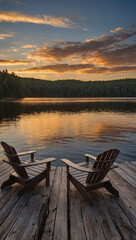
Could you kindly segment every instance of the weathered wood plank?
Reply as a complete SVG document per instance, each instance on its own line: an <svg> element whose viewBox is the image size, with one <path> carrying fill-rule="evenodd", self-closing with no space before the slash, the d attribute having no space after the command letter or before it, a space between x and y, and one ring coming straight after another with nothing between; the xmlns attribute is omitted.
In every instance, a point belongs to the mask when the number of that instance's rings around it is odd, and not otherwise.
<svg viewBox="0 0 136 240"><path fill-rule="evenodd" d="M118 189L120 197L116 199L116 200L122 209L124 209L125 214L126 214L130 221L135 227L136 223L136 189L135 189L116 172L114 171L112 171L108 174L111 181L114 181L114 184L117 189Z"/></svg>
<svg viewBox="0 0 136 240"><path fill-rule="evenodd" d="M3 175L5 175L3 174L11 170L13 171L13 169L10 165L5 163L6 162L2 162L2 164L0 166L0 177Z"/></svg>
<svg viewBox="0 0 136 240"><path fill-rule="evenodd" d="M0 227L0 239L3 240L4 240L11 229L13 225L14 224L21 213L23 209L24 209L28 202L30 198L31 194L32 193L28 193L28 194L23 195L20 200L16 202L14 206L12 206L12 208L10 212L9 213L9 214ZM10 239L15 239L11 237ZM16 240L19 238L15 238ZM28 221L27 218L26 221ZM18 233L20 231L19 229ZM15 200L14 201L15 203Z"/></svg>
<svg viewBox="0 0 136 240"><path fill-rule="evenodd" d="M63 166L62 173L60 184L60 188L58 202L57 211L56 215L55 224L53 240L58 240L62 239L64 240L68 240L68 220L67 222L68 217L67 213L68 209L67 202L67 193L66 174L66 170Z"/></svg>
<svg viewBox="0 0 136 240"><path fill-rule="evenodd" d="M124 211L124 209L122 209L114 197L108 194L107 193L105 189L100 189L99 191L101 192L104 200L106 204L109 211L109 213L113 221L113 222L117 228L123 240L135 240L136 238L136 230L134 226L132 225L130 221L126 215Z"/></svg>
<svg viewBox="0 0 136 240"><path fill-rule="evenodd" d="M20 201L22 202L23 197L28 196L26 195L31 194L31 196L29 200L22 210L19 214L18 216L18 213L15 220L14 218L14 223L7 236L6 235L6 240L17 239L23 239L21 240L30 239L37 239L39 234L39 227L41 227L41 221L43 217L43 215L46 215L48 200L49 200L50 192L52 187L51 186L47 188L45 186L45 181L43 181L39 184L38 184L32 193L25 194L21 197L19 203ZM9 214L8 220L12 218ZM14 209L18 209L17 207ZM14 216L16 215L15 213Z"/></svg>
<svg viewBox="0 0 136 240"><path fill-rule="evenodd" d="M43 209L41 209L40 213L37 227L37 231L35 239L37 240L41 239L43 232L43 227L45 226L45 222L48 214L49 214L49 203L52 190L53 183L57 168L56 167L52 167L51 169L50 180L50 186L46 187L44 184L44 192L43 197L47 198L46 199L47 204L45 203L44 202Z"/></svg>
<svg viewBox="0 0 136 240"><path fill-rule="evenodd" d="M120 196L119 198L114 197L110 194L104 188L90 193L91 205L85 202L71 183L71 188L70 192L67 196L66 181L66 176L64 168L61 167L55 168L51 174L51 184L49 188L45 188L45 179L30 192L20 197L16 196L20 185L13 185L13 187L6 188L0 191L0 224L1 222L0 231L0 240L17 240L19 239L24 240L28 239L43 240L110 240L108 239L117 240L136 240L136 232L135 228L136 224L136 191L135 187L136 183L135 179L136 167L136 162L123 162L119 164L119 168L113 170L108 173L108 177L119 192ZM0 165L1 181L5 180L8 178L11 168L6 164L2 162ZM38 172L41 167L35 167L35 172ZM78 176L81 181L84 174ZM47 218L48 206L49 208L49 213Z"/></svg>
<svg viewBox="0 0 136 240"><path fill-rule="evenodd" d="M8 169L5 174L1 175L0 181L2 186L2 184L3 182L7 180L8 180L9 177L12 172L13 174L13 170L9 169Z"/></svg>
<svg viewBox="0 0 136 240"><path fill-rule="evenodd" d="M52 185L52 189L50 198L49 207L49 214L47 219L45 223L45 225L43 229L43 234L41 238L41 240L51 240L53 239L54 231L55 221L57 210L59 194L60 189L60 185L62 173L62 168L57 168L56 175L55 173L54 179Z"/></svg>
<svg viewBox="0 0 136 240"><path fill-rule="evenodd" d="M131 165L132 163L135 167L136 165L136 161L131 161Z"/></svg>
<svg viewBox="0 0 136 240"><path fill-rule="evenodd" d="M121 168L119 167L115 169L116 172L129 183L131 184L129 185L132 185L135 189L136 187L136 181Z"/></svg>
<svg viewBox="0 0 136 240"><path fill-rule="evenodd" d="M70 207L69 219L70 221L70 239L73 240L77 239L80 240L85 240L87 239L86 236L84 227L83 222L81 207L80 197L77 191L71 183L70 185L69 201Z"/></svg>
<svg viewBox="0 0 136 240"><path fill-rule="evenodd" d="M4 173L2 172L8 168L11 168L9 164L8 166L5 162L2 161L1 165L0 166L0 173Z"/></svg>
<svg viewBox="0 0 136 240"><path fill-rule="evenodd" d="M132 204L135 208L136 204L136 189L121 176L117 172L113 170L114 171L109 172L108 176L115 186L119 190L120 194L120 196L122 199L126 199L126 197L129 201L132 207Z"/></svg>
<svg viewBox="0 0 136 240"><path fill-rule="evenodd" d="M12 188L10 185L10 187L2 189L1 191L0 189L0 202L4 196L9 192L10 192ZM0 180L1 184L7 180L9 177L9 175L14 171L10 169L8 169L5 175L4 174ZM0 186L1 188L1 185Z"/></svg>
<svg viewBox="0 0 136 240"><path fill-rule="evenodd" d="M88 173L78 172L80 171L73 173L75 174L72 173L73 178L74 177L78 177L78 176L82 177L83 176L87 177ZM71 170L70 173L71 175Z"/></svg>
<svg viewBox="0 0 136 240"><path fill-rule="evenodd" d="M7 201L4 206L5 207L2 207L0 212L1 216L0 220L0 224L1 226L2 222L4 222L4 221L9 214L11 210L16 204L19 199L20 198L16 195L18 194L13 194L11 197L10 201L7 200Z"/></svg>
<svg viewBox="0 0 136 240"><path fill-rule="evenodd" d="M122 162L119 166L119 168L123 170L123 171L129 175L130 178L131 176L132 180L133 178L136 183L136 173L128 167L126 167Z"/></svg>
<svg viewBox="0 0 136 240"><path fill-rule="evenodd" d="M135 175L136 173L136 166L135 166L130 162L126 162L126 161L122 163L125 167L127 167L132 170L133 173L133 170Z"/></svg>
<svg viewBox="0 0 136 240"><path fill-rule="evenodd" d="M121 237L109 214L107 207L102 198L100 194L99 190L95 191L90 193L92 201L92 205L86 204L82 201L82 213L84 222L84 226L86 231L86 235L88 236L88 239L108 239L121 240Z"/></svg>
<svg viewBox="0 0 136 240"><path fill-rule="evenodd" d="M2 182L3 178L8 177L8 174L12 172L13 172L13 168L9 167L7 166L9 165L5 166L5 168L0 171L0 182L1 180ZM3 163L2 165L4 165Z"/></svg>
<svg viewBox="0 0 136 240"><path fill-rule="evenodd" d="M9 191L4 194L3 198L1 198L0 205L0 209L2 209L3 208L6 213L7 211L7 203L10 204L11 202L12 197L16 196L16 192L20 189L20 186L16 184L16 186L12 187L7 188L9 189L4 189L4 191L7 190ZM1 191L3 192L3 190Z"/></svg>

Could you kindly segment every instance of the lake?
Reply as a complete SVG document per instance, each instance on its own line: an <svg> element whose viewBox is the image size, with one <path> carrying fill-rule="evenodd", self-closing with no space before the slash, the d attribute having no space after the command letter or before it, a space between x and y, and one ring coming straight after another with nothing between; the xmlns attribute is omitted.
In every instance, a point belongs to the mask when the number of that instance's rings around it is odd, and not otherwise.
<svg viewBox="0 0 136 240"><path fill-rule="evenodd" d="M13 146L20 152L34 149L37 151L36 158L39 159L43 159L49 157L57 157L56 165L61 165L60 158L68 158L76 163L84 160L84 154L89 153L96 156L98 153L111 148L116 148L120 150L120 154L117 161L132 161L136 160L136 98L93 98L32 98L26 98L22 99L0 99L0 140L4 141ZM0 157L4 156L2 147L0 145ZM26 155L23 160L27 159Z"/></svg>

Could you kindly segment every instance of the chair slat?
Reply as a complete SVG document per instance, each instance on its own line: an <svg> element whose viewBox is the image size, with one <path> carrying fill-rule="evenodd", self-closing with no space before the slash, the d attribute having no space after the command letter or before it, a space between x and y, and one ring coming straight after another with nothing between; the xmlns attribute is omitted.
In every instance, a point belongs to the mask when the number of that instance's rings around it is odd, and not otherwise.
<svg viewBox="0 0 136 240"><path fill-rule="evenodd" d="M1 144L5 151L5 156L7 152L7 157L10 162L17 163L21 163L21 162L18 156L17 155L15 148L12 148L14 147L8 145L7 143L3 142L1 142ZM19 167L13 166L14 169L16 173L20 175L22 177L28 178L28 175L24 167Z"/></svg>
<svg viewBox="0 0 136 240"><path fill-rule="evenodd" d="M19 183L19 184L23 185L23 187L19 192L20 196L21 195L27 191L31 190L34 186L44 179L46 178L46 186L49 186L50 176L49 177L50 171L50 165L52 161L55 161L55 158L47 158L40 162L37 161L30 164L31 163L28 164L22 164L16 151L13 147L4 142L1 142L2 147L4 148L5 154L7 156L8 160L4 161L7 163L11 165L15 172L11 174L10 175L8 179L4 182L2 183L1 188L4 188L9 186L15 183ZM26 165L27 169L27 172L25 169L25 165ZM31 150L28 154L32 154ZM40 167L39 166L40 164L44 164Z"/></svg>
<svg viewBox="0 0 136 240"><path fill-rule="evenodd" d="M94 161L93 168L102 169L106 168L110 168L112 164L113 164L116 159L117 155L119 154L119 150L115 149L112 149L108 150L102 153L98 154L98 155L95 162ZM107 175L108 171L106 170L105 172L97 173L93 174L95 173L89 173L86 180L87 183L91 182L94 183L103 179ZM97 161L98 159L98 163Z"/></svg>

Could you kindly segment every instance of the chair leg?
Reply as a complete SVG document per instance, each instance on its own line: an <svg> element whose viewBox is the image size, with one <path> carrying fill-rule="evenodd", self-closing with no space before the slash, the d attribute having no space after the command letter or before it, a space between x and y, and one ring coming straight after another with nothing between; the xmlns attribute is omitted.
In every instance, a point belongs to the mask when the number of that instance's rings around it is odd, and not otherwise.
<svg viewBox="0 0 136 240"><path fill-rule="evenodd" d="M70 182L67 176L67 190L69 193L70 189Z"/></svg>
<svg viewBox="0 0 136 240"><path fill-rule="evenodd" d="M46 172L46 186L47 188L50 184L50 163L47 163Z"/></svg>
<svg viewBox="0 0 136 240"><path fill-rule="evenodd" d="M15 183L16 181L14 177L12 176L10 176L8 180L4 182L1 186L1 190L2 189L11 185Z"/></svg>
<svg viewBox="0 0 136 240"><path fill-rule="evenodd" d="M83 192L80 192L84 200L91 205L92 205L91 198L89 197L87 192L81 193Z"/></svg>
<svg viewBox="0 0 136 240"><path fill-rule="evenodd" d="M27 192L27 191L31 190L31 186L27 184L26 183L26 187L25 185L18 193L18 196L20 196Z"/></svg>
<svg viewBox="0 0 136 240"><path fill-rule="evenodd" d="M90 204L93 204L91 202L91 198L89 197L87 192L86 191L79 182L70 175L69 174L69 179L75 187L77 190L82 196L84 200Z"/></svg>
<svg viewBox="0 0 136 240"><path fill-rule="evenodd" d="M116 196L117 197L119 197L119 192L114 188L110 182L106 182L104 186L106 189L108 191L112 194Z"/></svg>
<svg viewBox="0 0 136 240"><path fill-rule="evenodd" d="M42 181L42 180L46 178L47 174L47 171L46 170L44 171L37 176L35 177L27 183L26 183L22 189L18 192L19 197L20 196L26 192L33 189L35 185Z"/></svg>
<svg viewBox="0 0 136 240"><path fill-rule="evenodd" d="M66 169L67 183L67 191L70 192L70 184L69 175L70 177L69 171L69 167L70 166L66 165Z"/></svg>

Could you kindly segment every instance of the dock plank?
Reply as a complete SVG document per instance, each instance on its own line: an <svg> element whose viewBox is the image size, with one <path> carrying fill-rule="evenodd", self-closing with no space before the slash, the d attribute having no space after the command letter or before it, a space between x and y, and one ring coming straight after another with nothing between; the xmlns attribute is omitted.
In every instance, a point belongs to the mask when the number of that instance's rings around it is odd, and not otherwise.
<svg viewBox="0 0 136 240"><path fill-rule="evenodd" d="M132 162L125 162L127 161L123 162L123 166L124 164L126 168L126 166L129 168L133 171L134 171L134 174L136 174L136 166L133 165Z"/></svg>
<svg viewBox="0 0 136 240"><path fill-rule="evenodd" d="M49 214L44 227L43 230L43 234L41 238L41 240L49 240L53 239L55 223L56 216L58 203L60 188L61 179L62 173L62 168L57 168L57 170L54 179L52 183L52 189L50 198L49 207Z"/></svg>
<svg viewBox="0 0 136 240"><path fill-rule="evenodd" d="M3 230L1 234L0 233L1 238L0 239L7 239L5 240L12 239L36 239L39 234L40 234L39 229L41 225L41 223L43 219L43 215L47 215L49 198L52 184L52 181L54 177L55 170L53 170L51 176L51 186L47 188L46 188L45 184L45 180L44 180L39 184L36 186L34 190L27 193L20 197L14 194L14 198L19 198L19 201L15 204L11 206L11 211L5 220L2 226L6 226L7 231ZM12 204L11 200L8 203Z"/></svg>
<svg viewBox="0 0 136 240"><path fill-rule="evenodd" d="M121 169L125 172L124 173L128 174L130 178L131 176L132 180L133 178L136 183L136 174L133 170L128 167L128 166L127 164L127 168L125 164L121 163L119 167Z"/></svg>
<svg viewBox="0 0 136 240"><path fill-rule="evenodd" d="M34 240L110 240L136 240L136 187L136 162L126 162L118 163L118 168L113 170L108 173L108 177L119 192L120 197L118 198L113 196L104 188L90 192L90 204L84 201L83 199L72 184L70 184L70 192L67 191L66 175L66 171L65 167L52 167L51 176L51 183L49 187L45 187L45 179L40 183L31 191L21 196L17 195L20 185L16 184L7 188L0 190L0 240L27 240L25 239ZM7 178L12 170L10 166L0 161L0 178L1 182ZM35 172L40 169L35 168Z"/></svg>
<svg viewBox="0 0 136 240"><path fill-rule="evenodd" d="M93 205L84 204L84 202L82 202L83 214L84 221L84 225L86 229L86 233L90 232L90 238L87 239L110 239L112 235L112 239L117 240L121 240L121 237L116 227L113 222L109 213L107 207L102 198L99 190L98 190L90 193L92 204ZM88 222L88 228L85 223ZM87 221L86 220L87 217Z"/></svg>
<svg viewBox="0 0 136 240"><path fill-rule="evenodd" d="M2 225L0 227L0 239L2 240L7 239L6 236L8 235L14 224L20 215L22 211L25 207L26 206L28 201L29 201L31 194L29 193L27 194L22 196L22 198L16 203L15 207L11 209L11 211L7 217L4 221ZM19 228L16 229L18 229L17 231L19 232ZM19 238L14 238L17 239ZM10 239L12 239L11 237ZM26 221L27 223L27 220Z"/></svg>
<svg viewBox="0 0 136 240"><path fill-rule="evenodd" d="M105 202L109 211L109 213L113 222L117 228L122 239L125 240L135 240L136 238L136 230L134 226L132 225L130 221L126 215L124 211L125 210L121 208L116 200L116 197L115 199L111 196L110 195L105 193L106 190L102 189L100 191L104 197L103 199Z"/></svg>
<svg viewBox="0 0 136 240"><path fill-rule="evenodd" d="M70 239L73 240L77 239L80 240L84 240L88 239L86 237L85 230L84 228L82 215L81 208L80 196L79 195L72 184L70 184L69 202L70 206L69 205L70 211L69 215L70 221Z"/></svg>
<svg viewBox="0 0 136 240"><path fill-rule="evenodd" d="M58 240L62 239L64 240L68 240L68 224L67 219L68 221L67 210L68 209L67 202L67 197L66 180L66 170L63 166L62 171L62 172L60 184L60 188L58 202L57 211L56 215L55 224L53 240Z"/></svg>
<svg viewBox="0 0 136 240"><path fill-rule="evenodd" d="M136 187L136 183L135 179L132 179L134 178L125 172L127 171L125 171L120 167L119 167L114 170L118 173L119 173L119 175L123 178L129 183L131 184L129 185L132 185L135 189Z"/></svg>

